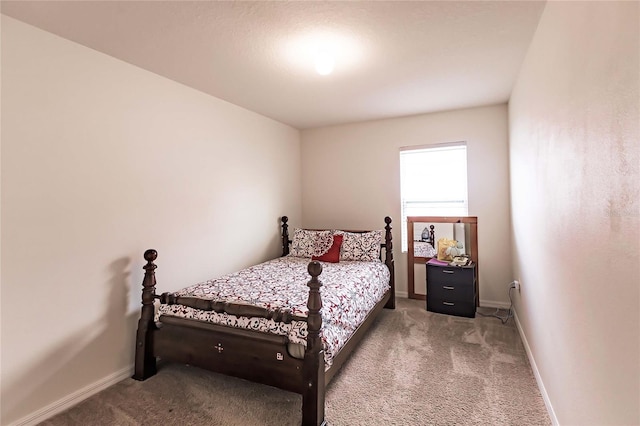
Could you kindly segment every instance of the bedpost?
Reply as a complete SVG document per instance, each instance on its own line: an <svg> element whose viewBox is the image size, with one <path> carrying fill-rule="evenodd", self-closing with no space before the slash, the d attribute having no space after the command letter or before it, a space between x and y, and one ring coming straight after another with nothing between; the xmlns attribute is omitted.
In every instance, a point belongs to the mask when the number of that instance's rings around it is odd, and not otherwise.
<svg viewBox="0 0 640 426"><path fill-rule="evenodd" d="M150 249L145 251L144 258L148 263L143 267L145 271L143 282L141 318L139 319L136 340L135 367L135 372L133 378L137 380L144 380L154 375L157 371L153 345L153 332L156 328L154 320L154 310L155 288L156 283L155 276L155 270L157 267L153 262L157 257L157 250Z"/></svg>
<svg viewBox="0 0 640 426"><path fill-rule="evenodd" d="M390 297L389 301L386 303L385 307L391 309L395 309L395 274L394 267L393 250L392 235L391 231L392 227L390 226L392 219L388 216L384 219L386 224L385 229L385 263L389 269L390 273L390 284L391 288Z"/></svg>
<svg viewBox="0 0 640 426"><path fill-rule="evenodd" d="M282 223L282 256L287 256L289 253L289 246L290 240L289 242L288 225L288 217L283 215L281 219Z"/></svg>
<svg viewBox="0 0 640 426"><path fill-rule="evenodd" d="M317 261L311 261L308 266L308 271L312 278L307 284L309 288L307 326L308 331L303 370L303 384L302 395L303 399L302 408L303 413L302 426L316 426L325 425L324 414L325 389L324 356L320 334L322 326L322 319L321 312L322 304L320 292L321 283L318 278L322 271L322 265Z"/></svg>

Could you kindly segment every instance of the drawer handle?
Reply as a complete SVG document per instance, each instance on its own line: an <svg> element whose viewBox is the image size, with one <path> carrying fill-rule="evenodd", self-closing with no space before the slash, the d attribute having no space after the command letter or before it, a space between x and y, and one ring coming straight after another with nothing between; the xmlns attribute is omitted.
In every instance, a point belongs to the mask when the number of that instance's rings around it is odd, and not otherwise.
<svg viewBox="0 0 640 426"><path fill-rule="evenodd" d="M454 303L448 302L441 302L445 305L450 306L454 306Z"/></svg>
<svg viewBox="0 0 640 426"><path fill-rule="evenodd" d="M455 272L451 270L444 270L441 272L449 274L453 274Z"/></svg>
<svg viewBox="0 0 640 426"><path fill-rule="evenodd" d="M454 290L455 288L456 287L448 286L443 286L443 289L450 290Z"/></svg>

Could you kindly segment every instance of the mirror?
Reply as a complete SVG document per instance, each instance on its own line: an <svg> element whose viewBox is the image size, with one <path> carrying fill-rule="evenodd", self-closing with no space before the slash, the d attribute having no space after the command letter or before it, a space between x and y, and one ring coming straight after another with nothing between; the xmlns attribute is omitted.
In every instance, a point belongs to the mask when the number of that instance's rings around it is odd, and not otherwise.
<svg viewBox="0 0 640 426"><path fill-rule="evenodd" d="M407 256L408 278L408 298L426 300L426 261L437 256L437 243L439 239L446 238L457 242L455 251L468 255L476 265L476 275L478 268L477 217L466 216L454 217L407 216L407 239L408 249ZM479 296L478 289L476 288L476 306L478 306ZM478 285L478 276L476 276L476 286Z"/></svg>

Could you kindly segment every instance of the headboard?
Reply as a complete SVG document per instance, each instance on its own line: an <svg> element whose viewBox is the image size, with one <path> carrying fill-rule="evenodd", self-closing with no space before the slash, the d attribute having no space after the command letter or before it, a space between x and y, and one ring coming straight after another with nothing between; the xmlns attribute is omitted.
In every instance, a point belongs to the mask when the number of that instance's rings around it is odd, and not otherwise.
<svg viewBox="0 0 640 426"><path fill-rule="evenodd" d="M383 255L383 251L380 249L380 260L388 264L390 260L393 261L393 250L391 230L392 228L390 225L392 220L389 216L385 217L384 240L380 245L381 249L384 249L384 258ZM287 256L290 252L290 245L292 241L289 237L288 226L288 217L283 215L281 219L282 237L282 256ZM361 234L371 232L371 230L359 230L341 229L340 231L344 232ZM325 229L319 229L303 228L313 231L322 231ZM432 233L432 239L433 237L433 231Z"/></svg>
<svg viewBox="0 0 640 426"><path fill-rule="evenodd" d="M390 272L390 284L391 288L390 292L391 296L385 307L393 309L395 308L395 270L393 254L392 229L391 225L392 221L391 217L387 216L384 219L385 224L384 229L384 242L380 244L381 248L380 253L381 261L386 264ZM290 252L290 245L293 241L289 239L288 224L288 217L283 215L281 219L282 237L282 256L287 256ZM357 233L365 233L371 231L355 230L342 230L346 232ZM382 256L382 249L384 249L384 259Z"/></svg>

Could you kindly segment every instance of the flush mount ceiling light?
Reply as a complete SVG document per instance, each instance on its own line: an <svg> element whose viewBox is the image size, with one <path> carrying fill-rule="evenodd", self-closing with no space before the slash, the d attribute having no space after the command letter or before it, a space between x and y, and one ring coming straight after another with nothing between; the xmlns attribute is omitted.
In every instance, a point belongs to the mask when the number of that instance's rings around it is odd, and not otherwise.
<svg viewBox="0 0 640 426"><path fill-rule="evenodd" d="M315 60L315 68L319 75L328 75L333 71L335 63L333 56L329 52L325 50L320 50L316 53Z"/></svg>
<svg viewBox="0 0 640 426"><path fill-rule="evenodd" d="M282 53L288 64L300 72L307 74L313 70L321 75L327 75L334 72L346 73L362 65L364 54L362 44L356 37L348 33L340 33L328 30L324 31L317 30L302 33L297 36L288 36L282 43Z"/></svg>

